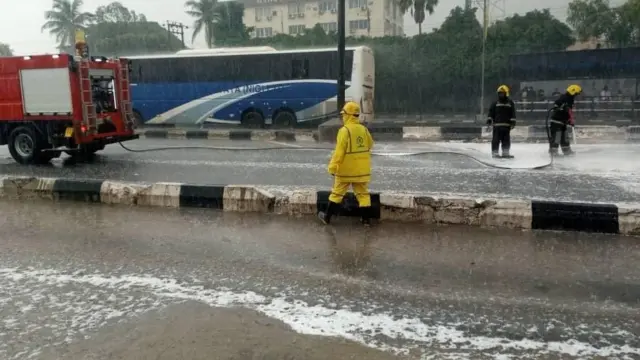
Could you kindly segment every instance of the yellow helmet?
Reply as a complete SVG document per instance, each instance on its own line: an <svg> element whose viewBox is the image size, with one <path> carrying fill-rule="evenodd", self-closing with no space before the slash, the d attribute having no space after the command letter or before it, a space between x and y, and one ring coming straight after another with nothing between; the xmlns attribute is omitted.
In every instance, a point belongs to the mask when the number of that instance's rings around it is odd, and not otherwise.
<svg viewBox="0 0 640 360"><path fill-rule="evenodd" d="M356 102L350 101L346 103L345 104L341 112L339 113L344 114L351 115L357 117L359 116L360 112L360 107Z"/></svg>
<svg viewBox="0 0 640 360"><path fill-rule="evenodd" d="M578 85L574 84L567 87L566 91L568 94L573 96L581 94L582 90L582 88Z"/></svg>
<svg viewBox="0 0 640 360"><path fill-rule="evenodd" d="M506 96L509 96L509 91L510 93L509 87L506 85L500 85L497 90L498 93L500 93L502 92L506 94Z"/></svg>

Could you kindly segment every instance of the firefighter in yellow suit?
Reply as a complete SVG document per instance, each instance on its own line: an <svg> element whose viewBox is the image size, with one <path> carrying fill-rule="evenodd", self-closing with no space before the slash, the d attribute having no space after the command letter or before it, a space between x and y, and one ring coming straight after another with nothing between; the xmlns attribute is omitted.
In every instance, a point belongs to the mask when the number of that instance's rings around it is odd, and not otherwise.
<svg viewBox="0 0 640 360"><path fill-rule="evenodd" d="M329 203L326 211L317 213L319 218L324 224L329 224L332 216L339 212L343 198L351 186L361 209L362 223L370 226L371 209L371 200L368 188L371 177L371 152L374 142L369 130L359 122L360 106L354 102L347 102L340 113L344 126L340 128L338 132L336 146L328 166L328 172L335 177L334 184L329 197Z"/></svg>

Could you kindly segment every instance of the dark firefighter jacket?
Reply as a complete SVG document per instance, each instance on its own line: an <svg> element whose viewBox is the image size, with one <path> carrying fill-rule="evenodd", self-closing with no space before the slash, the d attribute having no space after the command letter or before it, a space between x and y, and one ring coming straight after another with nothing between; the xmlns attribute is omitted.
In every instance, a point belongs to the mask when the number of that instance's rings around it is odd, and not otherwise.
<svg viewBox="0 0 640 360"><path fill-rule="evenodd" d="M574 97L566 93L559 96L557 100L554 102L554 106L552 110L551 117L551 122L559 123L564 125L569 124L573 124L573 116L572 111L574 104Z"/></svg>
<svg viewBox="0 0 640 360"><path fill-rule="evenodd" d="M498 127L502 126L511 127L515 126L516 122L516 111L514 102L508 97L504 99L500 100L500 99L492 103L489 109L488 119L488 123L492 123L494 127Z"/></svg>

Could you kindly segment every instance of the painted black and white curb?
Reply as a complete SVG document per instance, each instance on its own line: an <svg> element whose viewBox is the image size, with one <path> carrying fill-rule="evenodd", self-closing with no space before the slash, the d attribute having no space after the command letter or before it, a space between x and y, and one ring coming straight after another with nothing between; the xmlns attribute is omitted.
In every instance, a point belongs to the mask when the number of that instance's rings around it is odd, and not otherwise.
<svg viewBox="0 0 640 360"><path fill-rule="evenodd" d="M338 127L326 130L321 127L319 131L303 130L246 130L240 129L234 130L206 129L141 129L137 131L141 138L156 139L221 140L242 140L293 141L322 141L334 142ZM491 140L492 134L490 128L479 126L457 126L371 126L370 130L375 139L381 141L466 141L487 142ZM611 141L634 142L640 141L640 126L631 126L625 127L585 125L586 126L575 126L576 136L580 141ZM542 125L531 125L529 126L518 126L512 130L512 142L547 142L546 128Z"/></svg>
<svg viewBox="0 0 640 360"><path fill-rule="evenodd" d="M211 129L141 129L137 131L141 138L156 139L176 139L199 140L257 140L280 141L317 141L317 133L312 131L268 130L247 130L241 129L233 130Z"/></svg>
<svg viewBox="0 0 640 360"><path fill-rule="evenodd" d="M282 214L292 216L313 215L327 207L329 191L319 191L315 189L293 190L289 191L271 190L267 187L250 185L198 185L175 183L140 183L103 180L87 180L25 177L1 177L0 194L5 199L36 199L67 200L98 203L175 208L205 208L236 212L252 212ZM450 224L521 229L561 230L636 235L640 235L640 206L519 200L501 200L466 198L451 198L422 194L382 192L372 194L373 217L384 221L417 222L428 224ZM352 217L360 216L356 200L352 194L347 194L340 216Z"/></svg>

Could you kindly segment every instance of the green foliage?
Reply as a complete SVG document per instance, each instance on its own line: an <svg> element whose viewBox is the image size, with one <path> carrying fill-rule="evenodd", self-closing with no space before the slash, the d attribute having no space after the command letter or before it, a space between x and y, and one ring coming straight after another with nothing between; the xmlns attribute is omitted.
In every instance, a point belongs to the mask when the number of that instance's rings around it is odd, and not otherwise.
<svg viewBox="0 0 640 360"><path fill-rule="evenodd" d="M121 3L116 1L104 6L99 6L95 12L94 21L98 23L120 23L143 22L147 21L145 14L139 14L134 11L127 8Z"/></svg>
<svg viewBox="0 0 640 360"><path fill-rule="evenodd" d="M189 0L184 5L189 9L185 12L190 16L194 18L193 29L193 35L192 42L204 29L205 40L209 48L213 47L215 36L215 25L220 19L220 14L218 11L221 9L218 5L218 0Z"/></svg>
<svg viewBox="0 0 640 360"><path fill-rule="evenodd" d="M2 43L0 43L0 57L13 56L13 52L11 48L8 44Z"/></svg>
<svg viewBox="0 0 640 360"><path fill-rule="evenodd" d="M619 6L615 7L611 7L608 0L574 0L569 4L567 21L575 30L580 40L584 41L593 38L600 39L604 39L607 45L616 47L635 46L640 45L640 0L630 0Z"/></svg>
<svg viewBox="0 0 640 360"><path fill-rule="evenodd" d="M87 25L93 20L93 14L82 11L83 0L53 0L52 9L45 12L44 16L46 21L42 26L41 31L48 31L51 35L55 37L61 50L69 51L73 48L75 39L75 31L78 29L85 29Z"/></svg>
<svg viewBox="0 0 640 360"><path fill-rule="evenodd" d="M87 29L87 37L91 53L96 55L111 56L136 55L143 54L165 52L174 52L183 48L182 42L172 34L155 22L105 22L92 25Z"/></svg>
<svg viewBox="0 0 640 360"><path fill-rule="evenodd" d="M46 23L41 27L56 37L60 50L72 53L74 49L75 29L85 29L90 50L92 54L109 56L132 55L153 52L173 52L184 47L182 42L155 22L147 22L145 15L128 9L119 2L113 2L97 8L94 14L82 11L83 0L54 0L52 10L45 12Z"/></svg>
<svg viewBox="0 0 640 360"><path fill-rule="evenodd" d="M422 25L425 20L427 12L430 16L434 12L435 8L438 4L440 0L396 0L400 8L400 10L404 15L409 10L413 19L418 26L419 30L419 34L422 34Z"/></svg>
<svg viewBox="0 0 640 360"><path fill-rule="evenodd" d="M242 20L244 12L244 5L234 1L226 1L217 4L214 10L217 15L217 21L213 26L214 42L216 46L231 46L245 42L250 39L250 32L254 29L249 29L245 27Z"/></svg>

